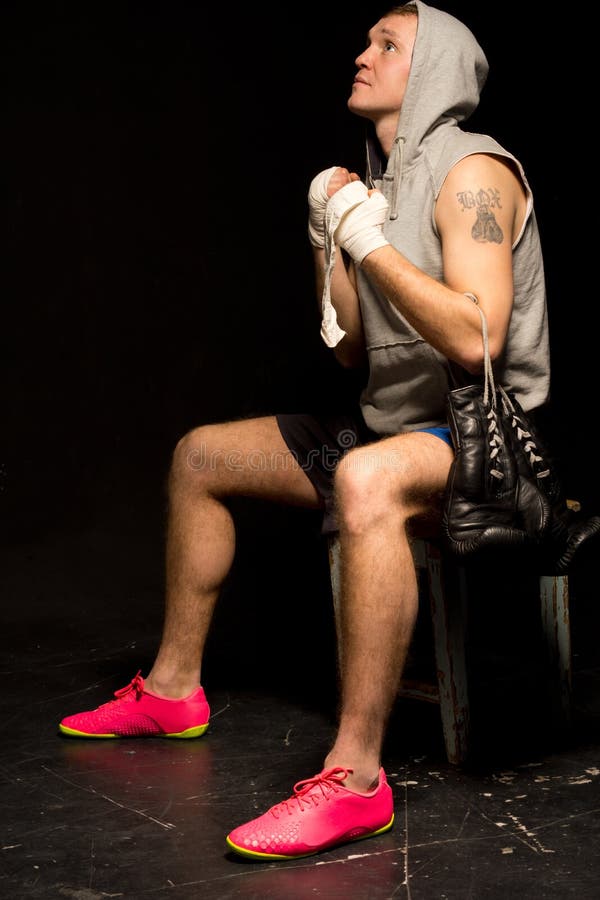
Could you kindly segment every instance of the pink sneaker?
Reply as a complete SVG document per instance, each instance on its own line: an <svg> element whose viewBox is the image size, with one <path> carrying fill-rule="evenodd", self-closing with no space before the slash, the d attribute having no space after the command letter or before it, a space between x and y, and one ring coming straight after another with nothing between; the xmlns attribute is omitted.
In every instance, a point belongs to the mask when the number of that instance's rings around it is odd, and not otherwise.
<svg viewBox="0 0 600 900"><path fill-rule="evenodd" d="M129 685L115 692L116 699L108 702L91 711L87 711L64 718L59 725L60 732L69 736L95 738L158 736L177 738L192 738L201 736L207 730L210 711L203 689L199 687L187 697L179 700L161 697L144 690L144 681L139 671Z"/></svg>
<svg viewBox="0 0 600 900"><path fill-rule="evenodd" d="M226 838L229 847L243 856L258 859L291 859L311 855L340 844L381 834L392 827L394 819L392 792L381 767L377 789L365 794L357 793L345 787L342 782L353 769L336 767L321 772L313 778L298 782L294 788L294 796L274 806L261 816L233 830Z"/></svg>

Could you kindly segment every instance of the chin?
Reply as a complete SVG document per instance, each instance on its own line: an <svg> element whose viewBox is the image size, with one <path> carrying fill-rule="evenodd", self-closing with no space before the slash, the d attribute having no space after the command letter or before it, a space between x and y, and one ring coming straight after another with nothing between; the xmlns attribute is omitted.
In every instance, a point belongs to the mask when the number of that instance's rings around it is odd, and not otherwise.
<svg viewBox="0 0 600 900"><path fill-rule="evenodd" d="M369 119L372 118L372 112L367 108L362 107L359 103L355 102L355 99L352 95L347 102L347 107L349 111L359 116L364 117Z"/></svg>

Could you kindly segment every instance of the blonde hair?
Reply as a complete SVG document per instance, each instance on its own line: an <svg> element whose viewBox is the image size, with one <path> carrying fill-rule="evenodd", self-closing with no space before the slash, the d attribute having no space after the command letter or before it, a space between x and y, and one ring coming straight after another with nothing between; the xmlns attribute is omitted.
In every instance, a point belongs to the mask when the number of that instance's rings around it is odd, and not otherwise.
<svg viewBox="0 0 600 900"><path fill-rule="evenodd" d="M390 15L413 16L418 17L418 8L414 2L408 2L408 3L390 8L382 17L383 18Z"/></svg>

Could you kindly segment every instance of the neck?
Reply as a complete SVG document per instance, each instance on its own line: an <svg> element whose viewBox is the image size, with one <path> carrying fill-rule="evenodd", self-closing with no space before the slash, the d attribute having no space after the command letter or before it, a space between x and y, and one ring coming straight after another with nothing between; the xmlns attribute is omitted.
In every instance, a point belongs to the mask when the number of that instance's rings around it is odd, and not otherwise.
<svg viewBox="0 0 600 900"><path fill-rule="evenodd" d="M399 113L394 113L380 119L374 123L376 135L384 154L389 157L398 126Z"/></svg>

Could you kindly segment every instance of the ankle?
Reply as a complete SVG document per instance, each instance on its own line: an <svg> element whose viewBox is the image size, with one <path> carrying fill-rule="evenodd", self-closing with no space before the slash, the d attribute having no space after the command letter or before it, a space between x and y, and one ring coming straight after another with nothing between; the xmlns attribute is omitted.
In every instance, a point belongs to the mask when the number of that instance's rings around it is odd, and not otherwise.
<svg viewBox="0 0 600 900"><path fill-rule="evenodd" d="M339 766L351 771L344 780L344 785L351 790L361 793L367 793L375 789L379 782L380 761L373 759L364 759L349 753L341 754L332 751L325 760L324 768L329 769Z"/></svg>
<svg viewBox="0 0 600 900"><path fill-rule="evenodd" d="M145 680L145 688L153 694L171 699L181 699L186 697L199 687L199 681L196 675L187 675L175 674L167 676L158 672L153 669Z"/></svg>

